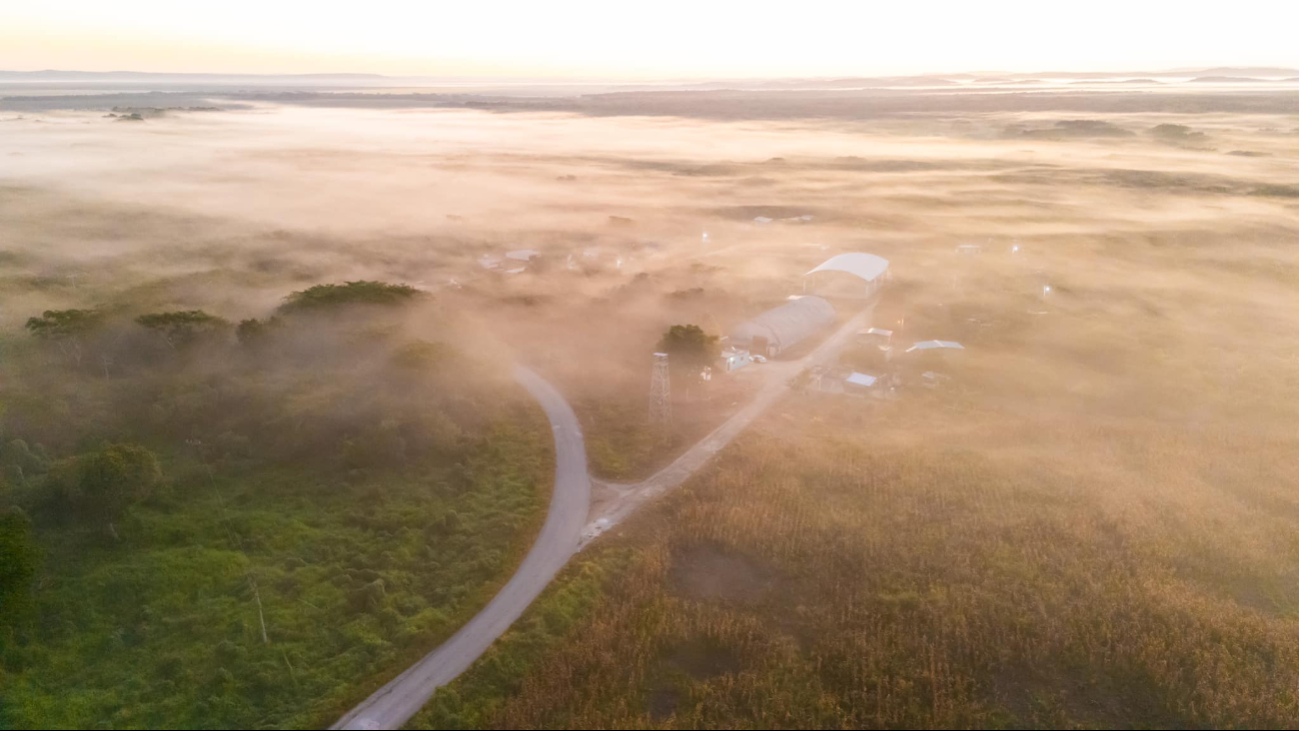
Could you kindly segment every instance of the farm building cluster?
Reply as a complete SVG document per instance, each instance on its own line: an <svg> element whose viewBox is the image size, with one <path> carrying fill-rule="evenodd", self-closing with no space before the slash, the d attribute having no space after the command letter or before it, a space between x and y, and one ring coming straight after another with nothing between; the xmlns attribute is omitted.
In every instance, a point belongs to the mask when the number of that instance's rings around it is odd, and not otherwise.
<svg viewBox="0 0 1299 731"><path fill-rule="evenodd" d="M868 299L877 293L888 273L889 261L872 254L855 252L837 255L804 274L803 294L792 297L789 302L760 314L735 326L728 335L728 343L731 347L766 357L776 357L830 326L836 320L836 310L828 298L847 299Z"/></svg>
<svg viewBox="0 0 1299 731"><path fill-rule="evenodd" d="M835 255L803 275L802 293L790 296L787 302L735 325L724 339L724 348L717 370L731 372L758 362L787 355L834 324L838 316L834 302L867 301L878 294L889 276L889 261L879 256L860 251ZM894 331L872 327L859 331L851 343L853 356L851 365L817 365L808 372L810 386L819 391L865 396L885 397L894 394L901 381L894 359L903 357L909 364L926 368L917 379L921 385L933 387L945 379L937 370L946 354L964 349L960 343L944 340L919 341L896 352L893 342Z"/></svg>

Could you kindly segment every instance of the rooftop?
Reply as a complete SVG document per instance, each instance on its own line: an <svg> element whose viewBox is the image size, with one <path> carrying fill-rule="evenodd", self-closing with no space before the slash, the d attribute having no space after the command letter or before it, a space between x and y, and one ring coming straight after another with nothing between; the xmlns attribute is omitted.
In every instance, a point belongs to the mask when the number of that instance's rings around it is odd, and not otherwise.
<svg viewBox="0 0 1299 731"><path fill-rule="evenodd" d="M858 252L851 252L834 256L813 269L807 272L805 276L824 271L831 271L847 273L869 282L881 277L888 269L889 265L888 260L873 254Z"/></svg>

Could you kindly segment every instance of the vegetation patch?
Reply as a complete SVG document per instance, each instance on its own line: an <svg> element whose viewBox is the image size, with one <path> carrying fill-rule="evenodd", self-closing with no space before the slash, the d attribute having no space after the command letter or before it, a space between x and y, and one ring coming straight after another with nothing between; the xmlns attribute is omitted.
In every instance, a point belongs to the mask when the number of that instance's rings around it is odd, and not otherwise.
<svg viewBox="0 0 1299 731"><path fill-rule="evenodd" d="M745 557L726 553L712 546L701 545L679 550L673 554L671 580L674 591L685 598L701 601L720 601L746 605L756 604L763 600L778 584L773 572Z"/></svg>
<svg viewBox="0 0 1299 731"><path fill-rule="evenodd" d="M370 305L391 306L405 303L421 295L420 291L407 285L386 283L373 281L352 281L342 284L321 284L290 294L280 309L283 312L302 312L319 310L347 305Z"/></svg>
<svg viewBox="0 0 1299 731"><path fill-rule="evenodd" d="M325 725L456 631L489 600L528 550L545 514L553 471L550 431L537 405L508 378L508 370L442 340L427 340L386 307L357 311L344 318L267 318L242 321L233 339L228 321L202 310L167 310L134 317L112 305L96 309L50 310L28 321L29 338L5 344L9 381L0 404L0 727L304 727ZM339 289L310 288L309 302L396 302L408 288L362 282ZM435 331L449 336L457 325L443 320Z"/></svg>

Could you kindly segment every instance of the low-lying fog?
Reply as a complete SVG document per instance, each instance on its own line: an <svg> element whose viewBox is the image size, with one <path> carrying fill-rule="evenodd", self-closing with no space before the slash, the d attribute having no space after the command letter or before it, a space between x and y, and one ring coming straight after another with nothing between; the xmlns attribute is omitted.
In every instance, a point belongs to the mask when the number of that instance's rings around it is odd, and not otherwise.
<svg viewBox="0 0 1299 731"><path fill-rule="evenodd" d="M1132 307L1160 312L1162 330L1192 335L1208 315L1241 318L1210 337L1220 344L1270 336L1267 362L1278 368L1294 353L1294 336L1285 334L1295 300L1294 249L1299 193L1294 115L1221 112L1202 114L949 113L864 119L710 121L657 114L650 94L641 116L419 108L367 109L251 103L235 109L6 112L0 124L0 328L12 337L27 317L49 307L108 306L203 308L233 318L265 314L288 292L320 281L383 279L439 292L442 304L474 312L489 330L532 350L591 339L588 357L623 359L628 384L640 382L656 330L677 320L699 321L714 332L799 290L801 273L836 252L866 250L891 259L894 275L936 306L972 296L957 280L987 276L988 295L1005 287L1058 283L1082 314L1106 313L1116 328ZM967 242L1000 254L1016 243L1024 250L1010 286L1005 268L960 263L951 252ZM536 249L543 257L528 267L482 265L518 249ZM702 300L670 295L702 289Z"/></svg>

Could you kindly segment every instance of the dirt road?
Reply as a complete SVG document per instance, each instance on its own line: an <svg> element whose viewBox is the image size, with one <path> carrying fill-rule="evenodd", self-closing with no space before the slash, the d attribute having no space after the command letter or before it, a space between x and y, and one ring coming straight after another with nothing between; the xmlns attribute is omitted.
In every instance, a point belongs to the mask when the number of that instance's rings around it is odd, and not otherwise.
<svg viewBox="0 0 1299 731"><path fill-rule="evenodd" d="M613 497L602 503L582 534L582 547L622 521L644 503L681 484L742 432L761 414L788 391L790 380L806 368L829 359L859 330L870 325L874 309L872 304L848 320L809 354L795 361L772 361L766 364L749 366L766 369L766 381L753 400L667 467L642 482L630 484L603 483L603 487L613 492Z"/></svg>
<svg viewBox="0 0 1299 731"><path fill-rule="evenodd" d="M544 409L554 432L556 467L554 489L548 514L537 540L512 578L481 612L449 639L340 719L331 729L398 729L425 705L437 688L450 682L473 663L523 613L577 550L580 534L588 516L590 495L584 440L576 416L559 392L529 369L518 366L514 378L529 391Z"/></svg>
<svg viewBox="0 0 1299 731"><path fill-rule="evenodd" d="M450 639L372 695L337 722L332 729L399 729L429 701L436 689L450 682L471 665L531 604L575 552L632 514L640 505L681 484L750 425L749 424L789 390L789 381L804 369L825 360L837 352L856 331L868 325L873 314L873 305L852 317L808 355L795 361L775 361L759 366L764 369L765 382L752 401L662 471L637 484L606 486L617 494L600 508L598 515L591 515L591 483L588 476L584 441L577 418L558 390L523 366L516 367L515 378L533 395L548 415L554 433L556 456L555 488L547 517L535 544L515 574L487 606Z"/></svg>

